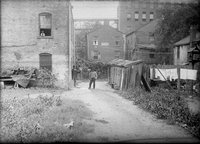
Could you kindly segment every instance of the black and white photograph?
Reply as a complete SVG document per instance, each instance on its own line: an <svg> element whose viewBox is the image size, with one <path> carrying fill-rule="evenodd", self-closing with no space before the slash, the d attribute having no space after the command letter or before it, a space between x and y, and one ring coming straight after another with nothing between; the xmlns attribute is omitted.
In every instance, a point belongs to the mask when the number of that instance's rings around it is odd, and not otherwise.
<svg viewBox="0 0 200 144"><path fill-rule="evenodd" d="M0 121L0 143L75 143L200 143L200 138L200 10L200 0L0 0Z"/></svg>

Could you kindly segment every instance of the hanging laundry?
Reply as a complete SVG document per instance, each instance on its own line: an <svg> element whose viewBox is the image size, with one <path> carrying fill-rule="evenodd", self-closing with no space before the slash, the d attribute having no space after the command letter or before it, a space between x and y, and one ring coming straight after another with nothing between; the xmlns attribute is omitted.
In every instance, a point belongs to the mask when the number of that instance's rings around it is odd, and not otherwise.
<svg viewBox="0 0 200 144"><path fill-rule="evenodd" d="M153 73L153 68L151 68L150 71L150 78L153 79L154 77L155 76L155 78L161 80L161 81L165 81L165 79L168 80L172 81L172 79L178 79L178 77L177 68L169 69L161 69L157 70L159 69L155 68L155 75ZM196 80L197 78L197 70L187 69L181 69L180 72L180 79L189 80ZM158 71L160 70L160 72Z"/></svg>
<svg viewBox="0 0 200 144"><path fill-rule="evenodd" d="M196 80L197 78L197 70L187 69L181 69L180 72L180 78L182 79L184 79L187 80L185 79L190 80Z"/></svg>

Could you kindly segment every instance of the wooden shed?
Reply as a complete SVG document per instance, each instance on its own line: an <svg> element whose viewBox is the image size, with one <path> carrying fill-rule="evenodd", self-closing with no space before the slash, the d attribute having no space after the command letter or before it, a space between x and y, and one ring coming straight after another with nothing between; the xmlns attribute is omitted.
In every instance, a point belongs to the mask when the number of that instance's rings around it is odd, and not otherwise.
<svg viewBox="0 0 200 144"><path fill-rule="evenodd" d="M118 59L114 59L107 64L109 64L108 73L108 81L113 87L113 88L121 90L126 90L132 88L136 88L134 87L140 86L141 77L142 75L143 61L141 60L132 61L128 60Z"/></svg>

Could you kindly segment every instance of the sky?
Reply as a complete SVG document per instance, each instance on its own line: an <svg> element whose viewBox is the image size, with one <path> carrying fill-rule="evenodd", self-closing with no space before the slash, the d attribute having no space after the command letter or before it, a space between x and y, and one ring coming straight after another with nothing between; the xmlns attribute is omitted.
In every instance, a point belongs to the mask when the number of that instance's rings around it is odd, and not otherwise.
<svg viewBox="0 0 200 144"><path fill-rule="evenodd" d="M72 1L71 3L73 7L72 12L73 10L73 15L74 19L116 19L117 17L117 11L118 1L85 1Z"/></svg>

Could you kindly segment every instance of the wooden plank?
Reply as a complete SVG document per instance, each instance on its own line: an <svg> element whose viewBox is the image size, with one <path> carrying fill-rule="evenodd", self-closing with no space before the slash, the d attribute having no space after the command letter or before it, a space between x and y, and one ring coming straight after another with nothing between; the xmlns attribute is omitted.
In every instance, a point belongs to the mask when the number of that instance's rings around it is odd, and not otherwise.
<svg viewBox="0 0 200 144"><path fill-rule="evenodd" d="M151 89L149 85L143 75L142 73L141 79L146 91L152 92L151 91Z"/></svg>
<svg viewBox="0 0 200 144"><path fill-rule="evenodd" d="M177 85L178 93L180 93L180 66L178 66L177 69L178 78Z"/></svg>
<svg viewBox="0 0 200 144"><path fill-rule="evenodd" d="M12 78L8 78L10 79L0 79L0 82L9 81L13 81Z"/></svg>

